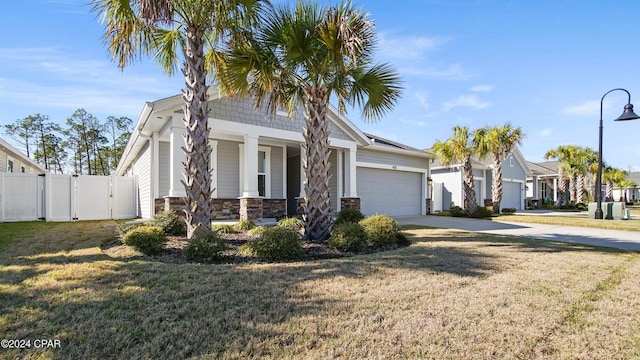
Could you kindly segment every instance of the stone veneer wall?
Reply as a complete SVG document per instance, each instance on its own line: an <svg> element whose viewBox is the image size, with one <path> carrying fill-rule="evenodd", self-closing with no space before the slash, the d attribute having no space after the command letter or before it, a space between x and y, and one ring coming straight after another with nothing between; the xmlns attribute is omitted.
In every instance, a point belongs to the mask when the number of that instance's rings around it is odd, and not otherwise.
<svg viewBox="0 0 640 360"><path fill-rule="evenodd" d="M427 198L426 201L426 214L431 214L431 199Z"/></svg>
<svg viewBox="0 0 640 360"><path fill-rule="evenodd" d="M286 199L263 199L262 210L263 208L263 218L281 218L287 216L287 203Z"/></svg>
<svg viewBox="0 0 640 360"><path fill-rule="evenodd" d="M240 220L241 199L235 198L215 198L211 199L212 213L212 220ZM257 199L262 201L262 214L260 218L278 218L286 216L287 207L286 199ZM167 197L154 200L156 213L166 210L171 210L179 215L183 215L184 203L183 198L177 197ZM252 216L257 216L257 208ZM251 220L257 220L257 217Z"/></svg>
<svg viewBox="0 0 640 360"><path fill-rule="evenodd" d="M263 219L263 208L262 210L263 202L263 198L240 198L240 220L250 220L250 221Z"/></svg>
<svg viewBox="0 0 640 360"><path fill-rule="evenodd" d="M359 210L361 209L361 203L360 198L341 198L341 208L355 208Z"/></svg>

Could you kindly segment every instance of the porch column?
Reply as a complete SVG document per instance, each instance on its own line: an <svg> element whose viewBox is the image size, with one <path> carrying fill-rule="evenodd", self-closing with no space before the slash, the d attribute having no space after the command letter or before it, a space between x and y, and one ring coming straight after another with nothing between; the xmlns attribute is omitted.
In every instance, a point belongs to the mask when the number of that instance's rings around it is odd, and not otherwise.
<svg viewBox="0 0 640 360"><path fill-rule="evenodd" d="M553 200L554 204L557 203L557 199L558 185L558 179L554 177L553 182Z"/></svg>
<svg viewBox="0 0 640 360"><path fill-rule="evenodd" d="M186 193L183 185L180 181L183 180L184 163L186 158L186 155L183 149L185 145L184 139L185 129L181 114L174 114L169 128L170 136L170 167L169 171L170 179L169 197L186 197Z"/></svg>
<svg viewBox="0 0 640 360"><path fill-rule="evenodd" d="M306 194L305 193L305 187L304 185L306 181L305 162L306 164L306 151L304 147L301 143L300 148L300 198L304 198Z"/></svg>
<svg viewBox="0 0 640 360"><path fill-rule="evenodd" d="M344 197L351 198L358 198L357 192L356 163L356 157L357 149L355 146L348 150L345 154L345 167L344 165L345 172L344 176L345 182Z"/></svg>
<svg viewBox="0 0 640 360"><path fill-rule="evenodd" d="M244 138L243 163L244 161L243 178L244 188L241 197L246 198L255 198L259 197L258 184L258 137L253 135L245 135Z"/></svg>

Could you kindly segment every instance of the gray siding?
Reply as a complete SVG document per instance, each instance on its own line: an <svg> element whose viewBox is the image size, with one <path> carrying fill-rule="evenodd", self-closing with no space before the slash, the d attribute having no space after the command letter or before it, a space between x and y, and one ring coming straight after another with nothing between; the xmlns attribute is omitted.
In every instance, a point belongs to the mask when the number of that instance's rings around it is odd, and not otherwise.
<svg viewBox="0 0 640 360"><path fill-rule="evenodd" d="M416 157L398 154L366 149L358 149L356 156L356 161L361 162L368 162L389 165L404 166L418 168L427 170L428 166L428 160L425 153L425 157Z"/></svg>
<svg viewBox="0 0 640 360"><path fill-rule="evenodd" d="M158 167L159 175L159 186L158 193L159 197L161 197L169 195L170 185L170 142L159 142L159 169Z"/></svg>
<svg viewBox="0 0 640 360"><path fill-rule="evenodd" d="M148 141L147 143L136 159L132 166L133 175L137 178L138 188L138 216L146 219L151 217L153 212L152 210L151 187L151 157L150 144Z"/></svg>
<svg viewBox="0 0 640 360"><path fill-rule="evenodd" d="M517 160L517 159L513 154L509 154L503 163L502 167L503 175L502 174L503 179L515 179L525 181L526 179L526 174L521 164ZM511 157L513 159L511 162Z"/></svg>
<svg viewBox="0 0 640 360"><path fill-rule="evenodd" d="M217 190L218 198L234 198L240 196L239 191L239 143L225 140L219 140L217 150L217 169L213 169L217 174Z"/></svg>
<svg viewBox="0 0 640 360"><path fill-rule="evenodd" d="M297 113L294 119L290 119L286 116L277 115L273 117L264 111L258 111L254 110L252 102L248 100L243 101L235 99L217 99L210 103L209 117L253 125L296 132L302 132L304 125L304 114L301 108ZM343 131L332 122L329 125L330 137L333 138L347 140L351 140L351 137Z"/></svg>
<svg viewBox="0 0 640 360"><path fill-rule="evenodd" d="M271 147L271 157L270 161L271 169L271 198L276 199L284 199L285 197L283 193L283 185L284 179L283 174L284 170L283 157L283 147Z"/></svg>
<svg viewBox="0 0 640 360"><path fill-rule="evenodd" d="M6 172L7 170L6 166L7 164L6 159L7 161L7 155L5 152L1 151L0 152L0 172Z"/></svg>

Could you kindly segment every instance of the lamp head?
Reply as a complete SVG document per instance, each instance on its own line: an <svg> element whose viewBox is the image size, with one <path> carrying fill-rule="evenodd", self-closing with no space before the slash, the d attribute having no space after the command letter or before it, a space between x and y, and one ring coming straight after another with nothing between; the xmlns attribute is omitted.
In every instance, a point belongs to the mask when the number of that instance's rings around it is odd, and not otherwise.
<svg viewBox="0 0 640 360"><path fill-rule="evenodd" d="M629 103L625 105L623 114L621 115L616 119L613 121L624 121L631 120L640 119L640 116L634 113L633 108L633 104Z"/></svg>

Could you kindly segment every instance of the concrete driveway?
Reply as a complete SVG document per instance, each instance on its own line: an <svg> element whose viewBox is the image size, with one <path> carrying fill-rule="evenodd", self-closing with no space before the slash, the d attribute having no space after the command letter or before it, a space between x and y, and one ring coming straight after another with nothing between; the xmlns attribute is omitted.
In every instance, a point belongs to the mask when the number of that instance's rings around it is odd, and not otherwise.
<svg viewBox="0 0 640 360"><path fill-rule="evenodd" d="M402 225L410 224L443 228L455 229L501 235L520 236L535 239L576 243L630 250L640 251L640 232L611 230L591 228L519 223L499 221L427 215L429 216L403 217L396 218L397 222Z"/></svg>

